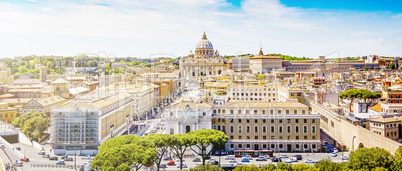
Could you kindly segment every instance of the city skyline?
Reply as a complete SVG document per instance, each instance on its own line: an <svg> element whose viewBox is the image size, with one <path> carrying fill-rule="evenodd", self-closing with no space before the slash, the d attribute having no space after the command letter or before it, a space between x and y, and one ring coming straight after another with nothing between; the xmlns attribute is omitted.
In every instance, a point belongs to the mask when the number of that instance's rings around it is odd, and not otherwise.
<svg viewBox="0 0 402 171"><path fill-rule="evenodd" d="M172 0L161 3L157 1L138 2L134 1L71 1L63 2L39 1L6 1L0 2L0 13L5 27L0 28L0 43L0 58L31 55L41 55L73 56L85 53L92 53L97 54L100 50L121 57L135 57L146 58L155 53L166 53L178 56L186 56L195 46L204 31L215 47L222 55L235 55L239 53L248 53L257 54L260 47L260 42L265 53L279 53L293 56L314 58L327 55L338 50L340 57L353 56L363 56L374 54L385 56L400 56L401 51L398 47L401 43L402 34L401 25L402 15L401 10L397 8L400 2L392 1L383 2L367 1L355 1L351 3L344 1L340 1L335 4L328 1L299 3L286 0L279 1L275 0L262 1L258 0L228 1L220 0L200 1L196 0L183 2ZM333 53L330 57L337 57L337 53Z"/></svg>

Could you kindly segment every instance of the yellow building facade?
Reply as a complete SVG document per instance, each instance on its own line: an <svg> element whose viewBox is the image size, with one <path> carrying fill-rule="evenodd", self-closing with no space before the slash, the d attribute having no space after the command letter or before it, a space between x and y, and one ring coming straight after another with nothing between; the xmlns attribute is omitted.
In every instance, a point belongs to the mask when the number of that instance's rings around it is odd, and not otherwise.
<svg viewBox="0 0 402 171"><path fill-rule="evenodd" d="M9 108L7 103L2 102L1 104L0 102L0 120L4 122L7 121L5 122L11 123L11 122L16 116L17 109L13 108Z"/></svg>

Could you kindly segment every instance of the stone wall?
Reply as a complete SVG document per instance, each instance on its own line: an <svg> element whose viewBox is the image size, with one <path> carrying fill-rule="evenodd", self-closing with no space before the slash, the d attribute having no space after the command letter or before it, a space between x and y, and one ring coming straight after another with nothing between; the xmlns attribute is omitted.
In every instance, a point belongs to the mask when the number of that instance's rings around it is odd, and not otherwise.
<svg viewBox="0 0 402 171"><path fill-rule="evenodd" d="M378 147L383 148L388 151L394 154L396 151L402 144L380 135L374 133L358 125L356 125L333 112L327 109L323 106L314 102L311 102L312 113L316 113L321 115L320 127L326 131L332 137L348 147L349 150L354 151L360 146L368 147L369 148L374 147Z"/></svg>

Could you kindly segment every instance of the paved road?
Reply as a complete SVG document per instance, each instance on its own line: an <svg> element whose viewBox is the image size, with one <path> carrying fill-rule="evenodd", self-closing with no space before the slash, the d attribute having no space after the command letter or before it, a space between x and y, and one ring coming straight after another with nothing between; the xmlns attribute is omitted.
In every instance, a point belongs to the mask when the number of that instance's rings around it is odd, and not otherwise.
<svg viewBox="0 0 402 171"><path fill-rule="evenodd" d="M298 154L302 155L303 159L303 160L296 162L293 163L295 164L304 163L306 159L312 159L315 161L317 161L325 159L329 159L335 162L342 162L341 157L342 153L340 152L339 152L337 157L331 157L331 153L280 153L274 154L274 156L278 156L284 154L288 155L290 157ZM253 164L257 166L261 166L271 164L271 163L276 164L278 163L274 163L270 161L272 160L262 161L258 161L254 160L257 158L252 158L254 159L249 162L245 163L242 164L246 165L250 165ZM186 158L184 162L189 168L194 167L197 165L201 164L203 162L199 162L197 163L191 161L195 158ZM221 165L223 166L233 164L228 161L230 160L225 160L225 156L221 156ZM168 166L165 170L178 170L176 165L172 166ZM212 159L219 161L219 157L217 156L212 156ZM237 163L241 162L241 158L236 158ZM165 164L169 161L162 161L162 164ZM345 152L344 155L349 155L349 152ZM289 158L284 158L281 160L285 161ZM178 162L174 163L178 165ZM146 171L146 168L142 169Z"/></svg>

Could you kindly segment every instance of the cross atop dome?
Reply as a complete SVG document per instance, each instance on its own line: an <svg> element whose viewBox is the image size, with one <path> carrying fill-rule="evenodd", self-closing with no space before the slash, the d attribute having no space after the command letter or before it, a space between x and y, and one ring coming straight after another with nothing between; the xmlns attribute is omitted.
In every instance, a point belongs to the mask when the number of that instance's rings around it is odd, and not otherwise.
<svg viewBox="0 0 402 171"><path fill-rule="evenodd" d="M203 39L207 39L205 32L205 30L202 38Z"/></svg>

